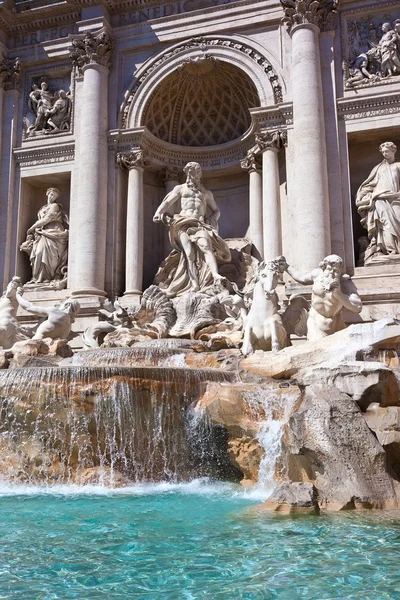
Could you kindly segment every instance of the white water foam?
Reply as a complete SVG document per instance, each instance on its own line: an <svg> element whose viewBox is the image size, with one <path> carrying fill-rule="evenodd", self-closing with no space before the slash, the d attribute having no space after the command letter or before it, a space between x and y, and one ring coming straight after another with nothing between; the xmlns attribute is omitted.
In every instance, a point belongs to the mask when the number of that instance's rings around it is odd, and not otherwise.
<svg viewBox="0 0 400 600"><path fill-rule="evenodd" d="M11 484L5 481L0 481L0 497L17 496L33 496L44 495L69 497L80 496L147 496L174 494L205 496L211 497L216 496L224 496L259 501L266 499L264 494L254 489L247 490L236 484L221 482L213 482L206 478L179 483L142 483L127 487L111 488L100 485L85 485L81 486L69 484L38 485L18 484Z"/></svg>

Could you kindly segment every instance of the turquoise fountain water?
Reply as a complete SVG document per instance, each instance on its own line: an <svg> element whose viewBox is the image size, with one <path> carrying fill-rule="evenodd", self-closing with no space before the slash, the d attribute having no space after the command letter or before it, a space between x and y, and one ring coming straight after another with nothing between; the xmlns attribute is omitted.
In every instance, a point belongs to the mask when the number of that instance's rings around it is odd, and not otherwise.
<svg viewBox="0 0 400 600"><path fill-rule="evenodd" d="M265 453L261 466L261 485L247 492L238 485L195 478L203 474L222 476L223 457L202 414L190 410L207 381L233 382L235 373L153 367L88 366L83 359L79 367L21 369L0 372L0 468L4 480L0 484L0 600L111 599L181 600L297 599L318 600L343 599L378 600L400 598L400 580L397 555L400 548L400 515L377 513L284 517L260 512L258 506L269 494L280 441L281 424L272 411L265 410L258 437ZM114 490L98 485L81 485L84 472L99 468L122 474L136 484ZM255 396L252 409L256 415L261 399ZM154 357L143 355L140 360L150 365ZM115 366L116 355L109 353L108 363ZM161 352L155 364L165 359Z"/></svg>
<svg viewBox="0 0 400 600"><path fill-rule="evenodd" d="M39 492L31 488L0 488L0 599L72 599L85 600L133 598L151 600L206 599L219 600L245 599L314 600L342 599L377 600L400 598L400 579L398 567L398 554L400 550L400 519L388 514L368 513L356 516L350 513L325 516L289 518L257 514L252 507L259 501L233 486L194 482L180 485L142 485L130 490L110 491L67 487Z"/></svg>

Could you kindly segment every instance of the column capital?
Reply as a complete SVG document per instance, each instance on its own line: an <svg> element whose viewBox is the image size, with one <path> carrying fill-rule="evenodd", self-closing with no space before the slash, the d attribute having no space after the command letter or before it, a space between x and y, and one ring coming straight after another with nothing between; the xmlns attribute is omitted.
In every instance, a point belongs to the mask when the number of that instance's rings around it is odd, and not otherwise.
<svg viewBox="0 0 400 600"><path fill-rule="evenodd" d="M284 11L284 16L282 21L286 26L290 33L299 25L315 25L322 31L329 30L334 28L334 16L338 9L340 0L280 0L282 6Z"/></svg>
<svg viewBox="0 0 400 600"><path fill-rule="evenodd" d="M17 58L13 60L5 58L0 59L0 87L4 89L11 89L18 88L20 78L21 66L19 59Z"/></svg>
<svg viewBox="0 0 400 600"><path fill-rule="evenodd" d="M163 172L164 181L180 181L181 178L183 173L182 169L180 169L176 167L167 167L163 170L162 174Z"/></svg>
<svg viewBox="0 0 400 600"><path fill-rule="evenodd" d="M241 160L241 168L249 172L249 173L253 171L261 170L261 166L260 155L259 151L254 149L250 149L247 153L245 158Z"/></svg>
<svg viewBox="0 0 400 600"><path fill-rule="evenodd" d="M132 149L131 151L118 153L116 159L119 166L124 169L124 168L129 170L135 168L144 168L148 166L149 162L146 158L142 149Z"/></svg>
<svg viewBox="0 0 400 600"><path fill-rule="evenodd" d="M263 152L267 150L271 150L277 153L286 145L287 141L287 136L285 132L279 131L263 131L255 134L255 139L258 151Z"/></svg>
<svg viewBox="0 0 400 600"><path fill-rule="evenodd" d="M72 45L69 49L70 58L74 67L81 73L83 68L87 65L94 64L98 64L110 69L111 61L114 49L114 43L112 38L107 30L103 30L94 35L90 30L84 34L76 36L72 40Z"/></svg>

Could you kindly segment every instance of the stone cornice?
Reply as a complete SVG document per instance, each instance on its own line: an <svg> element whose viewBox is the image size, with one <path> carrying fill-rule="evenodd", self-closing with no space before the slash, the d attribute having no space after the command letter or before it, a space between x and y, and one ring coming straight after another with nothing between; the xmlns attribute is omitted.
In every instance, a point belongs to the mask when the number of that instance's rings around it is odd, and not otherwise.
<svg viewBox="0 0 400 600"><path fill-rule="evenodd" d="M340 0L280 0L284 11L284 16L282 20L290 32L298 25L307 24L313 24L320 28L320 30L329 30L334 28L334 23L333 18L338 9Z"/></svg>
<svg viewBox="0 0 400 600"><path fill-rule="evenodd" d="M27 167L36 166L44 164L53 164L63 162L73 162L75 154L75 145L73 141L69 142L64 142L60 144L55 143L44 146L38 147L33 146L28 148L17 148L12 151L16 159L17 164L22 167Z"/></svg>
<svg viewBox="0 0 400 600"><path fill-rule="evenodd" d="M12 1L0 3L0 28L7 33L13 35L75 23L81 20L82 8L98 5L102 5L107 11L112 16L169 4L169 0L53 0L29 0L29 9L27 9L28 2L20 4ZM245 4L257 4L266 0L233 0ZM207 8L214 9L227 9L230 4L212 5ZM186 10L182 14L199 10L195 8Z"/></svg>
<svg viewBox="0 0 400 600"><path fill-rule="evenodd" d="M151 170L159 171L164 167L181 169L190 161L199 162L204 170L213 171L229 167L238 167L250 148L254 145L254 135L251 128L241 139L224 144L211 147L187 147L170 144L158 139L145 128L142 127L130 130L118 129L109 132L109 149L117 154L121 152L130 152L142 149L146 157L151 163Z"/></svg>
<svg viewBox="0 0 400 600"><path fill-rule="evenodd" d="M37 7L33 6L30 10L26 10L19 12L17 10L13 11L4 5L0 6L0 28L9 34L14 35L27 31L32 31L54 27L59 27L64 24L69 23L75 23L80 20L81 14L80 10L77 10L75 3L69 0L66 0L53 4L46 3L46 5Z"/></svg>
<svg viewBox="0 0 400 600"><path fill-rule="evenodd" d="M387 94L371 95L360 97L343 98L338 100L338 115L339 119L347 121L394 114L400 114L400 93L395 92Z"/></svg>
<svg viewBox="0 0 400 600"><path fill-rule="evenodd" d="M292 103L282 103L275 106L264 108L254 108L250 109L254 130L258 131L263 130L284 130L292 125L293 121L293 107Z"/></svg>

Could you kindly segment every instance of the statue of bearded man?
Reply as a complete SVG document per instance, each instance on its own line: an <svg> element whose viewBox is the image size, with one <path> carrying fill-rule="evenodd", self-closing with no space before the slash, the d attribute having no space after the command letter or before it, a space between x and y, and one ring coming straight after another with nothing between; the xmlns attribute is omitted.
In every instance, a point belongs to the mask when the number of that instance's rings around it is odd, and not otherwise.
<svg viewBox="0 0 400 600"><path fill-rule="evenodd" d="M218 272L218 262L228 262L231 258L230 251L226 243L218 234L218 221L220 212L215 202L212 192L204 187L201 182L202 171L200 165L195 162L189 162L184 168L184 172L187 176L186 183L178 185L167 195L158 208L153 218L154 222L163 222L169 226L169 236L173 251L164 262L156 276L156 282L168 296L174 297L188 291L196 291L203 290L214 283L224 279ZM173 215L168 212L178 200L181 204L181 213Z"/></svg>
<svg viewBox="0 0 400 600"><path fill-rule="evenodd" d="M361 224L367 229L370 242L365 255L367 261L373 254L400 254L400 163L395 160L397 148L393 142L384 142L379 149L385 159L372 170L367 180L363 182L357 193L356 200L356 205L361 218Z"/></svg>
<svg viewBox="0 0 400 600"><path fill-rule="evenodd" d="M309 273L304 274L290 267L282 256L281 263L285 263L282 268L297 282L304 285L312 285L311 307L309 313L307 323L307 340L315 341L344 329L345 325L342 312L344 308L356 313L360 313L362 309L362 303L354 284L344 272L344 266L342 258L336 255L329 255L320 263L319 267Z"/></svg>

